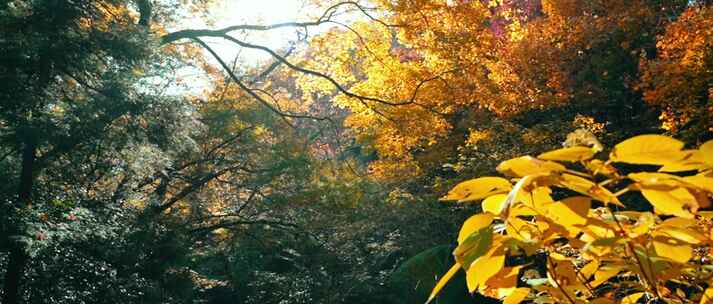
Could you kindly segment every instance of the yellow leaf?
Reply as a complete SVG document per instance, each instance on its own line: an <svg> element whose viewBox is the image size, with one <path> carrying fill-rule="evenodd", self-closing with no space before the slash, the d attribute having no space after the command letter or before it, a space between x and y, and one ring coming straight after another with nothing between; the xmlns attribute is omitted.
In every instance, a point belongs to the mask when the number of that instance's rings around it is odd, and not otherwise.
<svg viewBox="0 0 713 304"><path fill-rule="evenodd" d="M512 187L511 183L506 179L499 177L482 177L462 182L449 191L447 195L441 198L442 201L452 201L465 202L483 199L484 198L495 194L508 192Z"/></svg>
<svg viewBox="0 0 713 304"><path fill-rule="evenodd" d="M549 217L553 219L554 222L565 226L584 225L587 221L587 216L591 203L591 198L579 196L577 197L571 197L549 205L548 212Z"/></svg>
<svg viewBox="0 0 713 304"><path fill-rule="evenodd" d="M600 298L593 299L589 301L588 300L588 304L616 304L616 302L608 298L604 297L600 297Z"/></svg>
<svg viewBox="0 0 713 304"><path fill-rule="evenodd" d="M701 300L699 304L709 304L713 303L713 287L708 287L704 292L701 298Z"/></svg>
<svg viewBox="0 0 713 304"><path fill-rule="evenodd" d="M566 170L566 169L563 165L549 161L545 161L529 156L524 156L505 161L499 164L496 169L497 171L509 176L518 177L523 177L528 175L541 174L545 174L555 172L560 172Z"/></svg>
<svg viewBox="0 0 713 304"><path fill-rule="evenodd" d="M455 263L449 270L438 282L433 289L426 303L430 303L439 293L441 290L446 284L458 271L461 268L459 264Z"/></svg>
<svg viewBox="0 0 713 304"><path fill-rule="evenodd" d="M507 221L507 225L506 230L508 235L518 240L526 242L531 242L535 241L539 238L540 234L539 230L537 226L533 224L516 217L510 217Z"/></svg>
<svg viewBox="0 0 713 304"><path fill-rule="evenodd" d="M659 236L654 238L653 243L654 249L657 255L671 260L678 263L685 263L689 261L693 256L693 247L676 239Z"/></svg>
<svg viewBox="0 0 713 304"><path fill-rule="evenodd" d="M687 176L682 178L682 180L696 187L701 190L706 191L710 193L713 193L713 177L709 177L701 175L696 175L692 176Z"/></svg>
<svg viewBox="0 0 713 304"><path fill-rule="evenodd" d="M516 288L511 294L504 299L503 304L518 304L522 302L528 296L530 292L530 288Z"/></svg>
<svg viewBox="0 0 713 304"><path fill-rule="evenodd" d="M643 186L648 187L678 187L685 183L681 177L669 174L662 173L646 172L641 172L639 173L632 173L627 176L630 179L639 183Z"/></svg>
<svg viewBox="0 0 713 304"><path fill-rule="evenodd" d="M524 266L520 265L521 266L509 267L505 267L497 274L488 279L484 286L479 287L480 292L485 295L496 298L502 298L508 296L516 289L520 271Z"/></svg>
<svg viewBox="0 0 713 304"><path fill-rule="evenodd" d="M518 194L517 200L533 208L538 209L544 209L550 204L554 202L550 194L551 194L552 190L548 187L537 187L532 190L528 192L523 191Z"/></svg>
<svg viewBox="0 0 713 304"><path fill-rule="evenodd" d="M702 234L694 230L688 229L683 227L667 226L669 225L663 226L663 225L658 228L654 234L654 236L664 235L678 240L690 244L699 244L707 241L707 238Z"/></svg>
<svg viewBox="0 0 713 304"><path fill-rule="evenodd" d="M617 172L616 168L597 159L593 159L593 160L585 162L585 166L589 171L593 172L593 175L602 175L610 177L615 175Z"/></svg>
<svg viewBox="0 0 713 304"><path fill-rule="evenodd" d="M607 281L611 278L615 276L625 268L624 266L620 265L613 265L609 266L604 266L595 272L594 276L595 278L590 284L591 287L596 287Z"/></svg>
<svg viewBox="0 0 713 304"><path fill-rule="evenodd" d="M458 243L460 244L473 233L483 228L487 227L491 224L493 220L493 215L486 213L481 214L477 214L472 216L465 221L462 226L458 236Z"/></svg>
<svg viewBox="0 0 713 304"><path fill-rule="evenodd" d="M641 191L643 195L654 207L654 212L659 214L672 215L687 218L693 218L693 214L691 214L689 210L697 205L696 198L684 188L676 188L670 191L653 189L651 188L642 188Z"/></svg>
<svg viewBox="0 0 713 304"><path fill-rule="evenodd" d="M594 156L595 152L592 148L579 146L569 147L547 152L539 155L538 158L544 160L563 161L576 162L590 159Z"/></svg>
<svg viewBox="0 0 713 304"><path fill-rule="evenodd" d="M646 293L642 292L636 292L638 293L631 294L627 296L622 299L621 304L634 304Z"/></svg>
<svg viewBox="0 0 713 304"><path fill-rule="evenodd" d="M541 180L547 180L551 179L551 176L545 174L543 175L540 174L536 175L531 175L523 177L519 180L508 194L501 207L505 212L515 203L521 201L531 202L531 205L534 205L531 198L536 198L532 195L524 195L523 189L527 186L531 186L531 184L537 183ZM544 195L549 198L549 189L542 187L538 188L544 188L543 193L541 193L539 199L547 199L541 195Z"/></svg>
<svg viewBox="0 0 713 304"><path fill-rule="evenodd" d="M686 228L690 227L697 226L698 222L695 219L691 218L672 217L668 219L667 219L660 223L661 226L670 226L682 228Z"/></svg>
<svg viewBox="0 0 713 304"><path fill-rule="evenodd" d="M484 285L486 281L498 273L504 266L505 256L502 247L497 247L492 250L486 255L479 257L466 271L466 281L469 292L472 293L477 290L479 286Z"/></svg>
<svg viewBox="0 0 713 304"><path fill-rule="evenodd" d="M700 146L699 149L703 157L704 162L709 166L713 166L713 140L709 140Z"/></svg>
<svg viewBox="0 0 713 304"><path fill-rule="evenodd" d="M596 272L600 265L598 260L595 259L590 262L580 269L580 274L587 280Z"/></svg>
<svg viewBox="0 0 713 304"><path fill-rule="evenodd" d="M616 145L610 155L610 160L617 162L622 162L634 164L640 164L663 165L676 162L686 157L689 153L681 151L685 143L670 137L659 135L639 135L626 140Z"/></svg>
<svg viewBox="0 0 713 304"><path fill-rule="evenodd" d="M482 203L482 207L483 211L491 213L494 215L500 215L504 211L505 203L504 205L507 195L503 194L497 194L489 197L485 199Z"/></svg>
<svg viewBox="0 0 713 304"><path fill-rule="evenodd" d="M612 203L618 205L623 206L616 196L607 189L587 179L577 176L569 174L562 174L562 178L558 185L565 188L566 188L600 201L604 202L605 204Z"/></svg>
<svg viewBox="0 0 713 304"><path fill-rule="evenodd" d="M635 225L630 229L629 229L628 233L630 237L635 238L642 235L648 234L649 232L656 223L657 217L650 212L646 212L641 214L638 218Z"/></svg>
<svg viewBox="0 0 713 304"><path fill-rule="evenodd" d="M581 283L577 277L577 273L570 259L566 259L558 262L553 262L554 266L551 272L552 273L548 272L548 278L552 286L561 286L566 288L564 289L571 289L569 287L580 287ZM554 277L551 275L554 274Z"/></svg>
<svg viewBox="0 0 713 304"><path fill-rule="evenodd" d="M660 172L678 172L696 170L701 169L706 167L702 153L698 150L687 150L683 151L690 154L689 155L680 160L671 163L667 163L658 170Z"/></svg>

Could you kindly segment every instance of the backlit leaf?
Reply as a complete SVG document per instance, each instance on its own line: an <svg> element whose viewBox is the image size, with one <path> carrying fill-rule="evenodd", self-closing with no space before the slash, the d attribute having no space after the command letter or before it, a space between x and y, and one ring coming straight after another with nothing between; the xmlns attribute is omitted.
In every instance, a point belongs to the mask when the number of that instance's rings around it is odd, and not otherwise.
<svg viewBox="0 0 713 304"><path fill-rule="evenodd" d="M500 215L504 211L505 203L507 195L503 194L497 194L489 197L485 199L482 203L482 207L483 211L488 212L494 215Z"/></svg>
<svg viewBox="0 0 713 304"><path fill-rule="evenodd" d="M562 174L562 178L559 185L563 187L587 196L605 203L612 203L618 205L623 206L616 196L607 189L598 185L587 179L577 176L569 174Z"/></svg>
<svg viewBox="0 0 713 304"><path fill-rule="evenodd" d="M430 303L440 292L442 289L446 284L458 271L461 267L460 265L456 263L449 270L438 282L433 289L426 303Z"/></svg>
<svg viewBox="0 0 713 304"><path fill-rule="evenodd" d="M638 292L633 294L628 295L622 299L621 304L634 304L646 293L642 292Z"/></svg>
<svg viewBox="0 0 713 304"><path fill-rule="evenodd" d="M549 161L545 161L529 156L524 156L505 161L496 167L497 171L509 176L518 177L523 177L528 175L541 174L545 174L553 172L560 172L565 170L566 168L561 164Z"/></svg>
<svg viewBox="0 0 713 304"><path fill-rule="evenodd" d="M693 176L687 176L682 178L682 180L698 188L699 189L706 191L713 194L713 177L709 177L701 175L695 175Z"/></svg>
<svg viewBox="0 0 713 304"><path fill-rule="evenodd" d="M474 292L489 279L501 271L504 266L505 256L502 247L492 249L487 255L482 256L473 262L470 268L466 269L466 282L470 293Z"/></svg>
<svg viewBox="0 0 713 304"><path fill-rule="evenodd" d="M592 148L579 146L569 147L547 152L539 155L538 158L544 160L563 161L576 162L590 159L594 156L595 152Z"/></svg>
<svg viewBox="0 0 713 304"><path fill-rule="evenodd" d="M639 164L662 165L673 163L686 157L688 153L681 151L685 143L670 137L659 135L639 135L626 140L616 145L610 155L610 160L617 162L622 162L634 164Z"/></svg>
<svg viewBox="0 0 713 304"><path fill-rule="evenodd" d="M467 219L462 226L458 236L458 243L461 244L465 240L473 233L487 227L489 227L493 220L493 215L486 213L474 215Z"/></svg>
<svg viewBox="0 0 713 304"><path fill-rule="evenodd" d="M589 286L596 287L607 281L618 274L620 272L626 268L621 265L612 265L610 266L604 266L597 270L594 275L595 279L591 282Z"/></svg>
<svg viewBox="0 0 713 304"><path fill-rule="evenodd" d="M702 296L699 304L708 304L713 303L713 287L708 287L704 292Z"/></svg>
<svg viewBox="0 0 713 304"><path fill-rule="evenodd" d="M577 197L571 197L558 202L556 202L548 206L548 214L556 223L567 226L584 225L587 221L587 214L591 205L591 198L579 196Z"/></svg>
<svg viewBox="0 0 713 304"><path fill-rule="evenodd" d="M693 256L693 250L692 246L681 241L676 239L659 236L654 238L653 243L654 249L657 255L669 259L678 263L685 263L689 261Z"/></svg>
<svg viewBox="0 0 713 304"><path fill-rule="evenodd" d="M712 166L713 166L713 140L709 140L700 146L699 149L702 155L704 161L707 165Z"/></svg>
<svg viewBox="0 0 713 304"><path fill-rule="evenodd" d="M479 200L495 194L508 192L512 187L511 183L506 179L499 177L482 177L462 182L449 191L447 195L441 198L442 201L452 201L465 202Z"/></svg>
<svg viewBox="0 0 713 304"><path fill-rule="evenodd" d="M654 235L662 235L670 237L689 244L699 244L707 241L707 238L702 234L694 230L683 227L671 226L665 225L667 226L661 225L656 231Z"/></svg>
<svg viewBox="0 0 713 304"><path fill-rule="evenodd" d="M511 294L504 299L503 304L518 304L525 300L529 294L530 292L530 288L516 288Z"/></svg>
<svg viewBox="0 0 713 304"><path fill-rule="evenodd" d="M658 171L661 172L678 172L696 170L701 169L706 167L702 153L698 150L689 150L684 152L689 152L689 155L681 159L674 162L668 163L661 167Z"/></svg>
<svg viewBox="0 0 713 304"><path fill-rule="evenodd" d="M672 215L687 218L692 218L693 214L689 210L697 205L696 198L692 195L684 188L677 188L669 191L665 190L660 190L648 188L643 188L641 191L643 195L654 207L655 213L667 215Z"/></svg>
<svg viewBox="0 0 713 304"><path fill-rule="evenodd" d="M590 262L580 269L580 273L584 278L588 280L597 270L599 267L599 261L595 259Z"/></svg>

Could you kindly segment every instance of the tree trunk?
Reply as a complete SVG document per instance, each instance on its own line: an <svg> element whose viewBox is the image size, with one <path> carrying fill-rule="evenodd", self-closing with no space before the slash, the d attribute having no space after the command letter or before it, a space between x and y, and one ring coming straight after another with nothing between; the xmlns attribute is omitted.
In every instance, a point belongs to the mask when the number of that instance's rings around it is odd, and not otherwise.
<svg viewBox="0 0 713 304"><path fill-rule="evenodd" d="M15 243L10 245L11 249L9 260L4 279L3 294L3 304L15 304L20 303L20 285L24 270L29 258L21 244ZM18 202L21 208L31 208L31 194L34 181L34 168L36 157L36 145L34 135L28 134L28 138L23 149L20 179L18 190ZM13 234L19 234L21 231L15 227Z"/></svg>
<svg viewBox="0 0 713 304"><path fill-rule="evenodd" d="M21 280L28 258L23 249L15 247L11 252L9 261L5 275L4 282L3 298L2 303L5 304L15 304L20 303L20 296L19 289Z"/></svg>

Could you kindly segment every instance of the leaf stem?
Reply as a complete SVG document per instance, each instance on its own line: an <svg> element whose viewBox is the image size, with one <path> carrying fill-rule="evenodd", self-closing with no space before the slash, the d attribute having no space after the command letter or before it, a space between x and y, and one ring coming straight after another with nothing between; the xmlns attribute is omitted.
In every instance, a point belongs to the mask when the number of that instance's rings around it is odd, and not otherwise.
<svg viewBox="0 0 713 304"><path fill-rule="evenodd" d="M554 269L555 266L548 252L547 256L548 268L547 266L548 271L552 277L558 288L572 304L576 304L576 303L570 296L566 291L559 281L557 279Z"/></svg>
<svg viewBox="0 0 713 304"><path fill-rule="evenodd" d="M638 256L632 243L627 240L626 242L627 246L636 260L639 267L644 277L645 281L650 287L653 291L657 298L660 298L656 284L656 280L655 279L654 274L651 268L649 268L652 277L651 278L647 275L643 264ZM614 213L610 208L606 207L606 208L612 215L613 220L617 225L619 229L619 234L628 238L628 235L620 222ZM650 264L650 259L646 258L648 259Z"/></svg>

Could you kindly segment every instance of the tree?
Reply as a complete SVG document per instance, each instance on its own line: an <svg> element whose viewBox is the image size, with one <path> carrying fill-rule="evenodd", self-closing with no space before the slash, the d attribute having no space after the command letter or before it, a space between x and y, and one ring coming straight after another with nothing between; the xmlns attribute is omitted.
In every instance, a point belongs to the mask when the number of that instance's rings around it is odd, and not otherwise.
<svg viewBox="0 0 713 304"><path fill-rule="evenodd" d="M3 303L18 303L22 296L19 289L26 264L32 262L33 244L47 240L47 236L31 228L42 222L62 222L62 208L55 203L81 207L96 206L96 201L105 201L104 208L123 204L113 194L142 174L129 159L137 157L164 159L166 151L158 148L173 144L179 151L191 143L178 139L190 125L190 105L183 99L165 96L162 91L150 91L145 89L156 83L151 77L177 65L179 58L159 56L145 26L137 23L128 1L82 1L69 3L56 1L11 1L2 4L2 50L0 97L4 106L1 114L3 156L2 165L6 172L2 189L3 210L2 223L3 233L2 248L10 253L3 283ZM171 120L155 120L163 115Z"/></svg>
<svg viewBox="0 0 713 304"><path fill-rule="evenodd" d="M711 23L713 11L710 5L699 4L690 6L678 19L667 26L665 32L659 37L656 47L655 58L641 60L642 70L640 88L643 92L644 99L647 103L659 106L663 110L660 118L665 128L673 132L682 132L692 139L699 140L703 138L710 137L713 93L710 84L713 80L711 65L713 61L713 55L711 51L713 43L713 35Z"/></svg>
<svg viewBox="0 0 713 304"><path fill-rule="evenodd" d="M672 18L676 18L687 6L687 1L637 1L625 4L613 1L377 1L379 13L385 16L382 22L366 21L346 29L336 29L313 40L313 57L320 59L312 64L324 70L330 64L330 76L348 84L354 93L390 101L386 103L364 101L341 94L334 101L352 111L346 123L359 134L360 141L374 148L380 157L370 168L386 178L400 177L405 178L426 174L428 165L418 161L416 155L433 148L439 142L452 142L465 139L460 128L463 123L484 124L470 119L487 110L502 118L523 122L522 116L537 116L570 124L578 112L630 135L636 133L628 124L631 117L650 121L656 114L646 107L636 86L639 76L639 58L655 49L655 38ZM331 90L325 81L305 83L305 90ZM611 140L622 139L616 134Z"/></svg>

